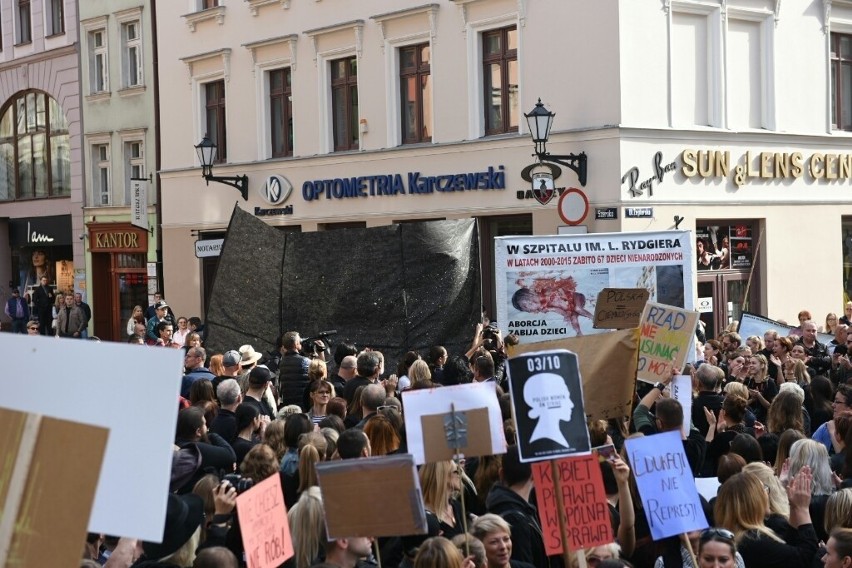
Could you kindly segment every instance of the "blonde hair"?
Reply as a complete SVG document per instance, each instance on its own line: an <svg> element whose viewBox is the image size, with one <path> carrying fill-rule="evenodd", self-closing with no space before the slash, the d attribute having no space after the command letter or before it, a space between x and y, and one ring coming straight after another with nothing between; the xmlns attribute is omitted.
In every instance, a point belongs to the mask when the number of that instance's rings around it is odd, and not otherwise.
<svg viewBox="0 0 852 568"><path fill-rule="evenodd" d="M764 535L778 542L783 542L775 533L764 524L764 518L769 506L769 499L760 479L752 473L742 472L730 477L725 483L720 486L714 508L715 525L727 528L733 532L738 543L742 540L746 533L754 531Z"/></svg>
<svg viewBox="0 0 852 568"><path fill-rule="evenodd" d="M320 488L313 485L301 494L296 504L288 511L287 516L297 568L309 568L326 543L324 508Z"/></svg>
<svg viewBox="0 0 852 568"><path fill-rule="evenodd" d="M738 396L748 401L749 396L748 389L744 384L736 381L731 381L726 384L724 391L728 394Z"/></svg>
<svg viewBox="0 0 852 568"><path fill-rule="evenodd" d="M852 488L845 488L837 491L830 496L827 502L824 515L824 525L826 532L830 532L833 528L852 528Z"/></svg>
<svg viewBox="0 0 852 568"><path fill-rule="evenodd" d="M446 514L446 508L453 496L449 484L451 476L458 466L452 460L438 461L422 465L418 473L423 495L423 500L426 508L437 516L440 520L447 521Z"/></svg>
<svg viewBox="0 0 852 568"><path fill-rule="evenodd" d="M313 382L315 380L327 378L327 367L325 362L320 359L312 359L309 365L308 372L308 376L309 382ZM334 396L332 387L332 397Z"/></svg>
<svg viewBox="0 0 852 568"><path fill-rule="evenodd" d="M170 555L161 559L158 559L160 564L172 564L181 567L191 567L195 561L196 551L201 541L201 526L199 526L188 540L176 551Z"/></svg>
<svg viewBox="0 0 852 568"><path fill-rule="evenodd" d="M299 437L299 461L298 465L299 477L299 481L298 492L302 492L311 487L319 484L316 469L316 464L324 459L327 450L328 442L324 435L318 432L310 432Z"/></svg>
<svg viewBox="0 0 852 568"><path fill-rule="evenodd" d="M788 497L785 489L771 467L761 462L752 462L744 466L742 470L744 472L753 474L768 488L769 506L769 512L780 515L787 519L789 518L790 508Z"/></svg>
<svg viewBox="0 0 852 568"><path fill-rule="evenodd" d="M408 370L408 375L412 385L424 382L430 382L432 378L431 372L426 362L421 359L418 359L412 363Z"/></svg>

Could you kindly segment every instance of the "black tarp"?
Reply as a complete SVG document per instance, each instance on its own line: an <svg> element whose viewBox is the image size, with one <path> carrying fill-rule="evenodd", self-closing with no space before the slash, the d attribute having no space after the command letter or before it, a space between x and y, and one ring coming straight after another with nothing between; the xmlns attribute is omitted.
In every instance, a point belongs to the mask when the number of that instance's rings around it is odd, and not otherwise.
<svg viewBox="0 0 852 568"><path fill-rule="evenodd" d="M444 345L450 353L462 353L468 349L474 327L481 315L480 265L477 227L474 219L412 223L361 229L347 229L301 233L287 233L274 229L236 206L224 241L206 318L208 347L217 353L251 343L258 352L272 350L281 333L295 329L304 337L335 328L339 334L331 338L332 344L343 341L380 350L385 357L388 373L395 369L396 362L408 348L425 354L432 345Z"/></svg>

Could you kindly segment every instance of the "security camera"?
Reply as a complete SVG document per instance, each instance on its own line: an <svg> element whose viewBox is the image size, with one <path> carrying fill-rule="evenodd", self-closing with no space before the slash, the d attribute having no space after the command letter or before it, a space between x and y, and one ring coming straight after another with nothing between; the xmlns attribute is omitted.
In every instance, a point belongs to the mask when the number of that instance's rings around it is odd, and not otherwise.
<svg viewBox="0 0 852 568"><path fill-rule="evenodd" d="M84 240L86 235L84 234L86 233L82 233L79 235L79 239L82 240Z"/></svg>

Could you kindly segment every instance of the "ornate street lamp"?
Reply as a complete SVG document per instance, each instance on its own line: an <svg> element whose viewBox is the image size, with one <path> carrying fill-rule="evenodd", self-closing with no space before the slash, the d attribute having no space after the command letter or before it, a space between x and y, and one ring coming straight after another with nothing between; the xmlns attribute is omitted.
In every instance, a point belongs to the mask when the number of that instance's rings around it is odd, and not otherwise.
<svg viewBox="0 0 852 568"><path fill-rule="evenodd" d="M228 185L237 189L241 194L244 200L248 200L248 179L246 175L234 176L213 176L213 164L216 158L217 152L217 145L211 141L206 133L202 140L195 148L202 166L202 175L208 185L212 181Z"/></svg>
<svg viewBox="0 0 852 568"><path fill-rule="evenodd" d="M526 118L535 149L535 155L541 164L550 168L554 173L554 177L558 177L560 170L551 164L558 164L564 166L574 171L578 176L579 181L582 186L586 186L587 176L587 157L584 151L580 154L554 155L547 152L546 147L555 114L546 109L539 98L531 112L523 114Z"/></svg>

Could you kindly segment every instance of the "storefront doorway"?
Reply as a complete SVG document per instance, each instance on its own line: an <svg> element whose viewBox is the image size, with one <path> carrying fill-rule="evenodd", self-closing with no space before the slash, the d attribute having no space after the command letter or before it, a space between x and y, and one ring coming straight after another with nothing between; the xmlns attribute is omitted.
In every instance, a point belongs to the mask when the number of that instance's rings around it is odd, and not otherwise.
<svg viewBox="0 0 852 568"><path fill-rule="evenodd" d="M696 228L697 290L696 305L708 339L717 337L729 324L740 320L743 312L762 314L760 299L761 284L758 259L760 242L757 220L736 221L713 221L698 221Z"/></svg>

